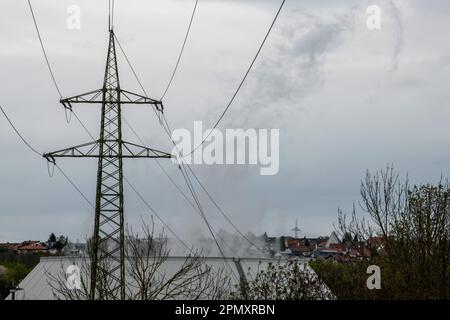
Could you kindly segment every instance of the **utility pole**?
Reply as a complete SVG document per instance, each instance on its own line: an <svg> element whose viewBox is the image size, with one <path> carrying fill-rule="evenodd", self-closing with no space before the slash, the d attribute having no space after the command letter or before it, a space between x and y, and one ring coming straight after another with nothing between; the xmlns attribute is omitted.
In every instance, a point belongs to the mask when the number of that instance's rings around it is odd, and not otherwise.
<svg viewBox="0 0 450 320"><path fill-rule="evenodd" d="M164 111L162 102L138 94L123 90L120 86L112 18L110 14L109 23L109 41L104 80L102 88L79 95L59 100L66 109L72 110L72 105L78 103L101 104L101 113L100 136L98 140L42 155L49 161L55 164L55 158L71 157L76 158L97 158L98 162L94 230L92 241L91 272L90 277L90 299L113 299L118 297L125 300L125 246L124 223L123 161L124 158L172 158L171 154L124 141L122 135L121 109L123 104L143 104L150 105L160 112Z"/></svg>
<svg viewBox="0 0 450 320"><path fill-rule="evenodd" d="M11 295L11 300L16 300L16 292L24 289L22 288L21 288L15 285L15 284L13 281L11 289L9 290Z"/></svg>

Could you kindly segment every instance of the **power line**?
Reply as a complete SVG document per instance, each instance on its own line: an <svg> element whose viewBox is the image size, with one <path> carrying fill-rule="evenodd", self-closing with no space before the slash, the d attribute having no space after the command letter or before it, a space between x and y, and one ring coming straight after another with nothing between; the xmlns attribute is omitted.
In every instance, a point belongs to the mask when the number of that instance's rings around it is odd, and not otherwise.
<svg viewBox="0 0 450 320"><path fill-rule="evenodd" d="M48 162L52 162L54 165L61 173L64 177L71 185L92 208L95 209L94 205L92 203L88 198L75 183L65 172L57 163L49 159L47 159ZM29 143L15 126L9 117L4 110L0 105L0 108L3 114L16 134L17 134L22 141L30 150L31 151L41 157L42 155L40 152ZM108 221L108 225L110 224Z"/></svg>
<svg viewBox="0 0 450 320"><path fill-rule="evenodd" d="M245 81L250 72L260 53L273 27L278 18L279 15L284 5L286 0L283 0L270 26L251 63L245 74L224 110L216 122L213 127L199 145L195 147L192 151L182 157L187 157L196 151L200 146L204 144L211 134L221 121L230 107L234 101Z"/></svg>
<svg viewBox="0 0 450 320"><path fill-rule="evenodd" d="M217 246L221 255L232 272L235 277L234 271L229 264L223 251L221 247L216 238L215 234L221 238L222 242L226 245L231 249L224 239L220 237L220 235L213 229L208 220L199 200L191 181L190 180L185 169L180 166L180 169L190 192L197 206L196 209L193 205L181 190L175 182L162 167L158 162L157 162L160 167L167 176L177 188L181 194L182 194L204 221L207 226L209 231L213 238L213 239ZM141 137L137 133L131 124L125 119L123 119L126 124L135 135L139 141L143 144L145 144ZM138 194L144 202L146 201Z"/></svg>
<svg viewBox="0 0 450 320"><path fill-rule="evenodd" d="M225 213L218 205L211 195L206 189L194 172L190 166L186 164L194 176L197 181L206 192L208 196L216 207L225 218L247 242L259 250L262 250L257 246L247 237L243 233L231 220ZM136 79L144 94L148 96L148 95L130 60L126 54L126 53L116 36L116 39L123 54L132 72ZM196 208L194 205L187 197L177 184L163 168L156 159L157 164L164 173L193 208L194 210L202 216L200 208ZM176 146L175 142L173 141L170 133L171 131L170 127L164 114L162 114L162 120L164 120L165 124L160 120L161 124L172 143ZM145 145L144 141L140 137L128 121L123 117L125 123L140 142ZM189 183L183 173L183 177L188 186L189 190L195 201L195 197L189 187ZM226 241L222 239L225 244L227 245ZM160 116L157 114L158 118ZM201 204L196 204L199 205L201 206Z"/></svg>
<svg viewBox="0 0 450 320"><path fill-rule="evenodd" d="M43 155L29 143L21 134L12 122L4 110L2 106L0 106L0 109L7 120L12 128L22 141L31 151L40 156L42 156Z"/></svg>
<svg viewBox="0 0 450 320"><path fill-rule="evenodd" d="M192 249L187 245L185 241L184 241L178 236L176 232L172 230L172 229L159 215L150 205L145 199L138 191L129 180L125 177L123 178L126 182L141 200L146 206L160 221L177 239L188 251L192 252Z"/></svg>
<svg viewBox="0 0 450 320"><path fill-rule="evenodd" d="M230 246L224 238L212 227L207 218L200 201L187 171L185 167L186 163L181 163L179 168L186 183L190 192L193 197L198 209L195 210L200 216L204 221L208 228L212 236L214 241L217 245L220 252L225 260L225 256L222 249L219 244L215 236L219 237L226 246L233 252L234 249Z"/></svg>
<svg viewBox="0 0 450 320"><path fill-rule="evenodd" d="M235 99L243 85L259 55L261 51L264 46L266 41L272 30L274 25L277 20L280 13L285 4L285 0L283 0L270 26L251 63L239 85L237 89L234 93L226 107L214 125L213 129L215 129L223 118ZM189 169L199 184L205 192L215 206L224 217L235 229L243 238L256 248L260 250L260 248L256 245L246 236L242 233L226 214L223 210L218 204L200 181L195 173L190 166L186 164ZM182 162L184 157L191 155L194 152L206 141L213 131L211 130L198 146L193 149L190 153L184 156L180 153ZM167 120L163 113L163 119L167 128L166 127L166 132L168 131L170 139L171 138L170 134L171 130ZM174 144L176 143L171 139Z"/></svg>
<svg viewBox="0 0 450 320"><path fill-rule="evenodd" d="M197 205L198 209L195 207L176 183L164 169L161 165L157 159L155 159L157 163L160 168L166 175L193 208L201 217L205 222L218 248L220 253L224 259L226 264L230 269L234 277L237 278L233 270L226 259L225 255L216 238L214 234L215 232L219 238L221 238L222 242L226 245L232 250L226 242L212 227L207 219L200 202L191 183L190 179L185 177L186 172L182 170L182 174L195 201ZM132 189L145 204L158 218L177 238L187 249L191 251L187 245L177 236L175 232L171 230L169 226L164 222L154 210L145 200L139 192L132 186L128 180L124 177L125 181L129 184ZM145 144L144 142L131 125L124 117L123 119L124 121L129 128L134 134L140 142L140 143Z"/></svg>
<svg viewBox="0 0 450 320"><path fill-rule="evenodd" d="M163 100L169 89L173 81L183 54L191 28L196 11L198 3L198 0L196 0L195 3L191 16L190 20L181 49L176 63L172 73L169 81L162 96L161 96L160 100Z"/></svg>
<svg viewBox="0 0 450 320"><path fill-rule="evenodd" d="M141 89L147 97L148 95L139 78L136 72L122 46L116 34L114 34L114 36L125 59L126 59L127 63L136 79Z"/></svg>
<svg viewBox="0 0 450 320"><path fill-rule="evenodd" d="M114 34L114 36L124 57L133 74L137 81L140 87L143 92L147 97L149 96L146 91L139 78L135 70L123 48L116 34ZM154 110L157 108L152 108L152 109L159 120L161 123L161 117L157 110Z"/></svg>
<svg viewBox="0 0 450 320"><path fill-rule="evenodd" d="M73 187L85 200L93 209L95 209L94 205L92 203L86 196L76 185L73 181L62 169L59 165L55 163L56 168L62 173L62 174L69 182Z"/></svg>
<svg viewBox="0 0 450 320"><path fill-rule="evenodd" d="M220 253L226 264L231 271L236 280L240 281L239 280L235 273L233 268L230 266L222 249L214 233L218 234L218 233L214 231L214 230L210 224L204 212L197 195L191 181L186 173L182 171L183 163L180 168L184 178L193 197L200 211L200 214L208 228L213 239L215 243L218 248ZM223 239L221 240L225 243Z"/></svg>
<svg viewBox="0 0 450 320"><path fill-rule="evenodd" d="M177 185L163 169L158 163L159 166L174 184L181 193L188 201L197 213L199 213L202 219L204 219L207 225L208 229L212 229L214 231L211 227L204 213L200 203L196 195L191 182L187 180L185 174L182 170L184 180L187 184L188 188L196 203L198 209L196 209L190 201L186 197L179 187ZM119 41L118 42L119 46L132 72L140 86L143 92L147 95L146 91L132 65ZM145 144L131 125L124 117L123 119L126 124L142 144ZM172 143L176 146L171 137L169 129L163 124L162 119L158 116L158 117L162 126ZM225 259L225 256L213 233L212 234L214 239L218 246L219 250ZM223 242L226 243L225 240L222 239ZM164 119L164 114L162 114L162 115Z"/></svg>
<svg viewBox="0 0 450 320"><path fill-rule="evenodd" d="M111 30L111 0L108 0L108 30Z"/></svg>
<svg viewBox="0 0 450 320"><path fill-rule="evenodd" d="M108 30L112 30L114 26L114 7L115 1L113 0L108 0L108 6L109 4L108 11Z"/></svg>
<svg viewBox="0 0 450 320"><path fill-rule="evenodd" d="M39 28L37 21L31 2L31 0L28 0L28 3L36 31L38 38L47 66L53 82L56 89L60 98L61 100L62 98L62 93L59 87L48 57ZM86 131L90 137L94 140L96 140L95 139L75 112L70 108L69 110L72 115L73 113L77 120L80 124ZM67 113L66 115L66 121L69 122L71 121L67 118ZM64 110L67 111L67 109Z"/></svg>
<svg viewBox="0 0 450 320"><path fill-rule="evenodd" d="M114 35L115 38L124 57L126 61L138 83L141 89L146 96L148 96L147 92L142 84L142 83L124 49L116 35ZM141 144L145 145L145 143L140 137L132 126L122 114L122 119L128 127L137 138ZM137 191L134 187L130 185L132 189L150 210L155 213L154 211L145 200ZM169 178L176 186L181 192L179 188L173 180L163 168L157 159L155 159L157 163L160 168ZM161 118L157 111L153 107L152 109L161 122ZM157 214L155 214L168 229L171 230L169 226L165 224ZM176 236L183 244L189 250L190 250L188 246L180 239ZM128 184L131 183L125 179Z"/></svg>
<svg viewBox="0 0 450 320"><path fill-rule="evenodd" d="M72 112L76 118L77 120L83 128L92 139L92 140L96 140L96 139L93 135L88 129L78 116L73 110Z"/></svg>
<svg viewBox="0 0 450 320"><path fill-rule="evenodd" d="M63 97L62 96L61 92L57 83L53 72L44 46L42 38L39 29L36 19L31 2L31 0L28 0L28 3L33 20L38 37L46 62L49 71L56 89L57 90L60 97L61 98Z"/></svg>
<svg viewBox="0 0 450 320"><path fill-rule="evenodd" d="M181 161L187 166L192 174L195 178L197 182L205 192L208 197L214 205L235 230L246 240L249 244L257 249L262 252L265 253L264 251L255 244L233 223L231 219L218 204L209 192L208 192L206 188L201 182L197 175L189 165L185 162L183 158L180 157ZM168 131L171 132L170 126L168 123L166 118L164 114L163 115L163 119L167 128ZM172 143L176 146L175 142L171 139ZM181 152L178 153L181 155ZM178 148L177 149L179 152Z"/></svg>
<svg viewBox="0 0 450 320"><path fill-rule="evenodd" d="M42 157L42 153L41 153L29 143L16 127L11 120L4 110L2 106L0 106L0 109L12 128L26 146L34 153L41 157ZM94 208L93 204L90 201L86 196L76 185L70 177L64 172L62 168L55 163L56 167L69 182L74 188L86 201L92 208Z"/></svg>
<svg viewBox="0 0 450 320"><path fill-rule="evenodd" d="M181 189L174 179L170 176L168 172L163 168L158 159L155 159L155 161L159 167L162 171L177 189L179 192L186 200L191 206L194 210L198 210L186 195ZM145 143L141 138L136 131L127 120L124 117L122 118L124 122L132 132L139 141L141 144L145 145Z"/></svg>
<svg viewBox="0 0 450 320"><path fill-rule="evenodd" d="M161 170L171 182L178 191L193 209L195 211L201 215L201 213L198 208L197 208L183 191L177 183L162 166L158 160L159 159L155 159L156 162L158 166ZM137 133L136 131L124 117L123 119L125 123L133 133L140 142L141 143L145 145L145 143ZM233 250L228 244L220 235L220 234L213 229L213 230L226 246Z"/></svg>
<svg viewBox="0 0 450 320"><path fill-rule="evenodd" d="M190 205L193 209L195 211L200 214L201 218L202 217L202 213L201 212L191 201L181 189L177 183L174 180L162 166L158 160L159 159L155 159L156 162L159 167L163 172L176 188L178 191ZM145 143L137 133L136 131L127 120L123 117L122 119L128 127L133 133L139 141L141 143L145 146ZM212 229L222 241L226 246L233 250L228 244L220 235L218 232L217 232L211 227ZM147 204L141 195L135 191L141 199L145 203L147 207L149 207L148 202ZM160 218L159 218L162 223L165 224ZM152 212L154 210L150 208L149 208ZM129 183L128 180L127 183Z"/></svg>
<svg viewBox="0 0 450 320"><path fill-rule="evenodd" d="M237 279L234 269L230 266L222 249L215 235L221 238L222 242L226 245L231 249L224 239L213 229L208 220L199 200L191 181L190 180L185 169L183 170L182 166L180 166L180 169L190 192L193 197L198 209L194 208L194 209L200 216L204 221L207 226L214 241L218 248L220 253L224 260L226 264L231 271L234 277ZM123 119L126 124L135 135L142 144L145 144L133 127L127 120L123 118ZM191 202L187 198L171 177L167 173L158 162L160 167L163 171L169 178L183 195L189 203L193 206ZM144 202L148 207L149 205L145 201L142 196L138 194L138 195ZM166 130L167 133L167 129L163 126Z"/></svg>
<svg viewBox="0 0 450 320"><path fill-rule="evenodd" d="M224 211L218 204L208 191L204 185L201 182L198 177L190 166L187 166L189 170L190 170L197 182L201 187L214 205L222 215L243 238L252 246L264 253L266 253L265 252L246 236L232 221L229 217Z"/></svg>

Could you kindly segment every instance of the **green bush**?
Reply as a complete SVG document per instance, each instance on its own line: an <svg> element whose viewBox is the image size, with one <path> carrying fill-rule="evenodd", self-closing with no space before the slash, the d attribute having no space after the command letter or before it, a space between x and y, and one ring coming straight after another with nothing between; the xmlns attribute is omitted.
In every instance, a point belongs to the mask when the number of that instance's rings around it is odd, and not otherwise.
<svg viewBox="0 0 450 320"><path fill-rule="evenodd" d="M37 264L39 262L40 256L38 255L20 255L16 253L12 252L0 252L0 265L6 268L6 270L3 275L0 275L0 300L5 299L8 295L11 288L15 285L17 286Z"/></svg>

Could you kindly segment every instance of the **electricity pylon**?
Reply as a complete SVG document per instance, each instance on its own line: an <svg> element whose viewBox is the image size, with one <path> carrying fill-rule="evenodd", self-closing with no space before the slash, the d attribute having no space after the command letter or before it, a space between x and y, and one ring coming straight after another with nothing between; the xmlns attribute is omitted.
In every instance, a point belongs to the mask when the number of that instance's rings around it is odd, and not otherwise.
<svg viewBox="0 0 450 320"><path fill-rule="evenodd" d="M162 102L134 93L121 89L119 81L114 31L110 25L109 32L109 42L103 88L79 95L59 100L66 109L72 110L72 104L80 103L101 104L101 117L100 136L98 140L42 155L48 160L54 163L56 158L68 157L79 158L98 158L97 184L96 193L95 217L91 263L90 295L91 299L125 298L125 256L123 170L123 158L172 158L171 154L124 141L122 135L121 108L123 104L143 104L152 105L161 113L163 109ZM105 290L105 280L107 285Z"/></svg>
<svg viewBox="0 0 450 320"><path fill-rule="evenodd" d="M296 222L298 222L296 218L296 220L295 227L291 230L295 232L295 238L298 238L298 233L302 230L298 228L298 223Z"/></svg>

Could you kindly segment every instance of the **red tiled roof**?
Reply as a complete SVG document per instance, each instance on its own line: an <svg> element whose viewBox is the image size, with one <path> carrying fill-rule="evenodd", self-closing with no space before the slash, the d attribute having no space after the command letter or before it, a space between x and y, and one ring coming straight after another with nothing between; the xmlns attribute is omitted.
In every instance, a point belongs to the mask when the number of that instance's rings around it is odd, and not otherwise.
<svg viewBox="0 0 450 320"><path fill-rule="evenodd" d="M18 250L45 250L47 249L46 246L40 243L33 243L29 244L19 247Z"/></svg>
<svg viewBox="0 0 450 320"><path fill-rule="evenodd" d="M329 248L332 249L336 249L342 251L346 251L347 247L347 245L343 243L333 243L329 245Z"/></svg>
<svg viewBox="0 0 450 320"><path fill-rule="evenodd" d="M314 247L310 246L298 245L300 246L290 246L289 249L293 252L310 252L314 250Z"/></svg>

